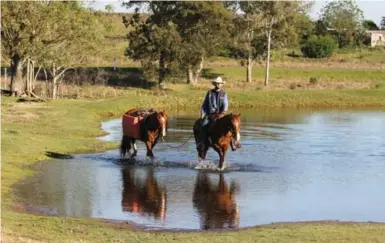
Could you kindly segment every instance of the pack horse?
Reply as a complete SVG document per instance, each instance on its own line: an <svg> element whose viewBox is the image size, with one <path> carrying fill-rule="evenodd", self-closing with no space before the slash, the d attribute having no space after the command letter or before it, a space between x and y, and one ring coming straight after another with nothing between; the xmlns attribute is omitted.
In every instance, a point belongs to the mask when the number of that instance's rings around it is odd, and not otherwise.
<svg viewBox="0 0 385 243"><path fill-rule="evenodd" d="M165 111L156 111L152 109L131 109L126 112L123 116L122 121L122 125L123 135L120 147L120 152L122 158L133 149L133 153L131 154L131 158L136 158L137 153L136 139L145 143L147 149L147 153L146 155L152 159L154 158L153 149L157 143L159 138L166 136L168 125L168 117Z"/></svg>

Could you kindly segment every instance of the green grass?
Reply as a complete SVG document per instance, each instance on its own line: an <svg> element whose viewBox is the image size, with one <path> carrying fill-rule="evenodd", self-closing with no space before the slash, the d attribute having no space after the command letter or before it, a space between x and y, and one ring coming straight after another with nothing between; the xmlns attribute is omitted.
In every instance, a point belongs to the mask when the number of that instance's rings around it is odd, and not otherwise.
<svg viewBox="0 0 385 243"><path fill-rule="evenodd" d="M168 91L166 95L154 95L154 91L128 90L126 96L107 100L54 100L43 103L16 103L14 98L2 97L1 165L2 227L2 239L8 242L59 242L208 242L372 242L385 242L385 224L361 223L314 222L308 223L281 224L229 232L182 233L178 232L147 232L133 229L126 223L115 224L101 220L95 220L64 217L52 217L27 213L21 209L12 191L12 185L35 172L30 168L39 161L49 159L43 154L47 151L66 153L95 152L118 147L117 143L100 141L95 138L103 134L99 127L101 119L119 116L128 109L134 107L159 107L171 109L196 109L198 114L199 106L205 92L201 86L189 89L185 86L174 85L174 91ZM229 92L231 103L231 110L242 107L316 106L320 107L341 106L384 106L385 89L363 90L303 91L295 90L281 91Z"/></svg>
<svg viewBox="0 0 385 243"><path fill-rule="evenodd" d="M318 78L323 82L329 82L338 81L351 82L384 81L385 81L385 70L373 70L341 69L335 69L329 68L325 69L311 68L271 68L270 73L271 83L278 80L287 81L309 81L310 77L314 77ZM238 80L245 80L246 73L245 68L239 67L215 67L207 70L207 74L211 76L218 75L222 75L230 82L235 79ZM264 80L265 69L262 67L254 67L252 73L254 79L260 80Z"/></svg>
<svg viewBox="0 0 385 243"><path fill-rule="evenodd" d="M380 64L385 64L385 48L373 48L369 47L365 48L353 48L337 49L331 57L320 59L313 59L303 58L299 47L297 48L292 48L276 50L273 50L272 57L272 62L279 61L291 61L304 62L302 61L311 62L328 62L351 63L359 62L363 63ZM293 54L297 57L288 56Z"/></svg>
<svg viewBox="0 0 385 243"><path fill-rule="evenodd" d="M246 108L269 107L349 107L372 106L385 106L385 89L381 88L377 89L349 90L278 90L258 90L251 88L246 85L243 90L236 90L228 89L228 94L231 108ZM177 102L180 106L191 105L199 106L207 88L202 86L193 88L182 85L170 86L176 89L170 93L171 98L170 102Z"/></svg>

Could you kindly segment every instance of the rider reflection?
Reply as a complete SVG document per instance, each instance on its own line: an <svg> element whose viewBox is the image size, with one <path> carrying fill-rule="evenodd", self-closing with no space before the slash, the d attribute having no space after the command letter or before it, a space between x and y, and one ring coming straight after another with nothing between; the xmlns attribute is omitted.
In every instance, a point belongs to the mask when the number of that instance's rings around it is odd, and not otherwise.
<svg viewBox="0 0 385 243"><path fill-rule="evenodd" d="M236 202L235 195L238 190L238 187L235 182L232 182L229 188L222 173L219 176L218 184L216 185L211 181L207 173L201 172L197 175L194 191L193 200L194 208L199 212L201 224L201 229L207 230L208 229L235 228L239 227L239 207Z"/></svg>
<svg viewBox="0 0 385 243"><path fill-rule="evenodd" d="M154 174L153 168L147 168L147 174L145 180L136 177L135 174L136 171L135 168L130 166L122 169L123 188L122 195L122 210L134 213L138 213L142 216L149 216L153 217L157 220L165 221L166 209L166 190L158 184Z"/></svg>

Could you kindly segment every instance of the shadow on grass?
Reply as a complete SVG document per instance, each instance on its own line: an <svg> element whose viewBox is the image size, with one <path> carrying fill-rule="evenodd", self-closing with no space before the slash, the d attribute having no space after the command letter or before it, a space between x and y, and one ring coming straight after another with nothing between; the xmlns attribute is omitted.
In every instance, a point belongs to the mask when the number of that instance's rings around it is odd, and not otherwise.
<svg viewBox="0 0 385 243"><path fill-rule="evenodd" d="M291 53L287 54L288 57L299 58L304 57L302 55L298 54L293 51Z"/></svg>
<svg viewBox="0 0 385 243"><path fill-rule="evenodd" d="M112 67L80 67L78 68L67 71L64 80L66 84L73 84L81 86L86 84L97 85L103 85L115 87L131 87L149 89L157 85L157 81L146 80L140 67L120 67L115 69ZM42 76L38 78L43 79Z"/></svg>
<svg viewBox="0 0 385 243"><path fill-rule="evenodd" d="M63 154L55 152L50 151L46 151L45 154L48 157L56 159L72 159L75 158L71 155L67 154Z"/></svg>

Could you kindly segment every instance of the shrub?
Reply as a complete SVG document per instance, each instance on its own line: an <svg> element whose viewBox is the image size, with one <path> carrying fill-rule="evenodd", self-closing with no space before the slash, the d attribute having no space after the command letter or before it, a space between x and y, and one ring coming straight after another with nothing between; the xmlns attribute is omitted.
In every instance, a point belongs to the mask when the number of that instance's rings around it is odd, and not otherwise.
<svg viewBox="0 0 385 243"><path fill-rule="evenodd" d="M384 86L385 81L384 83L381 82L377 82L375 85L375 88L380 89L384 87L385 87L385 84Z"/></svg>
<svg viewBox="0 0 385 243"><path fill-rule="evenodd" d="M289 87L289 88L293 90L297 88L297 85L295 83L291 83Z"/></svg>
<svg viewBox="0 0 385 243"><path fill-rule="evenodd" d="M301 48L301 51L305 57L314 58L322 58L331 56L331 55L336 48L337 46L336 42L332 37L328 36L313 36L308 39L308 40L306 44Z"/></svg>
<svg viewBox="0 0 385 243"><path fill-rule="evenodd" d="M318 79L315 77L311 77L309 81L310 84L313 85L314 85L318 83Z"/></svg>

